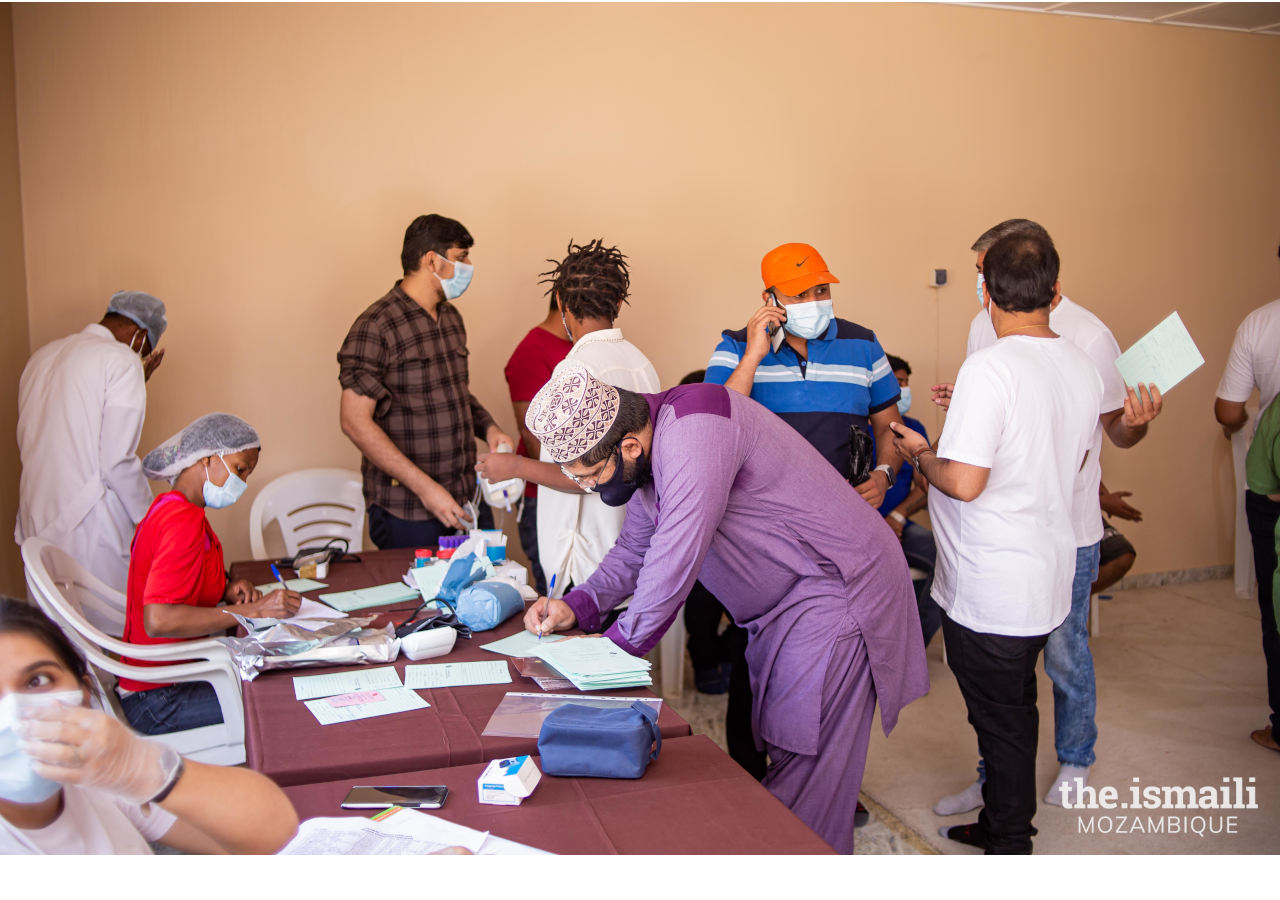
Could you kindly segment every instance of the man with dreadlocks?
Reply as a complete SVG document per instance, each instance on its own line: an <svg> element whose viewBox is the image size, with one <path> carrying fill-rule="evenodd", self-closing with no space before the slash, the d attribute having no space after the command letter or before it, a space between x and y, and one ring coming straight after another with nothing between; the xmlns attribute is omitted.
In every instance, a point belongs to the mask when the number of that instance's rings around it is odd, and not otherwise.
<svg viewBox="0 0 1280 900"><path fill-rule="evenodd" d="M600 239L584 245L569 243L567 256L542 276L558 311L561 326L573 346L554 372L569 364L582 365L604 383L638 393L656 393L661 389L657 374L647 357L625 338L615 323L624 302L629 304L629 273L625 256L615 247L606 247ZM538 553L545 578L555 580L550 595L558 598L573 584L581 584L592 574L616 541L625 521L625 509L606 505L597 494L586 492L565 475L532 433L526 435L526 446L541 448L538 462L511 454L481 454L475 468L490 482L515 477L552 489L541 493L537 502Z"/></svg>

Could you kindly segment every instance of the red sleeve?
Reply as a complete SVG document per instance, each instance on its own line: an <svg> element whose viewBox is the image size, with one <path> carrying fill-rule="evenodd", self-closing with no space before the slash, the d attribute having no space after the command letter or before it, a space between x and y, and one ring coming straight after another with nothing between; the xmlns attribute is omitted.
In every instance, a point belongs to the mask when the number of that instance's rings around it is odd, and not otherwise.
<svg viewBox="0 0 1280 900"><path fill-rule="evenodd" d="M171 509L159 511L164 516L156 525L155 549L143 591L142 604L175 604L196 605L196 596L208 551L203 510L189 504L173 504Z"/></svg>
<svg viewBox="0 0 1280 900"><path fill-rule="evenodd" d="M517 347L504 370L512 402L530 402L540 389L549 381L556 362L552 360L527 337Z"/></svg>

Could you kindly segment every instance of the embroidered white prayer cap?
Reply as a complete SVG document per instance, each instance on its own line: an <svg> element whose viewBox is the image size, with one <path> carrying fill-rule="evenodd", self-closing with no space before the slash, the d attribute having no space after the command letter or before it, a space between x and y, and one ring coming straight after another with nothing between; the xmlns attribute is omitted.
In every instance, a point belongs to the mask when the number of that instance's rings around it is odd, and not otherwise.
<svg viewBox="0 0 1280 900"><path fill-rule="evenodd" d="M577 460L603 440L617 417L619 409L619 395L617 389L593 376L584 364L567 359L555 371L551 379L537 394L527 410L525 424L556 463L565 464Z"/></svg>

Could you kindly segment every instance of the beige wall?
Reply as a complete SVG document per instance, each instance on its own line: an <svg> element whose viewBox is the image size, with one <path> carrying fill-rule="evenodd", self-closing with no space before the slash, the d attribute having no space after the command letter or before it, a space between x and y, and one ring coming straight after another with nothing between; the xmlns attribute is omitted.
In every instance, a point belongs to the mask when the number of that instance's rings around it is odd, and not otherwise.
<svg viewBox="0 0 1280 900"><path fill-rule="evenodd" d="M913 362L917 397L958 370L975 302L969 244L987 227L1011 215L1039 219L1059 241L1066 293L1104 317L1124 347L1176 308L1198 341L1208 364L1172 393L1150 440L1133 451L1105 453L1107 484L1131 490L1148 521L1125 529L1139 550L1138 572L1230 562L1232 509L1228 446L1211 419L1212 396L1236 325L1248 311L1279 296L1280 42L1278 38L935 5L434 5L18 6L15 21L31 347L98 318L111 291L127 287L152 291L170 304L169 356L151 384L144 449L211 409L239 413L260 428L266 448L250 490L296 467L358 464L338 427L337 348L352 319L396 279L401 234L413 215L434 211L460 218L476 236L477 280L459 304L469 326L474 391L509 429L514 425L501 369L516 342L546 309L536 277L570 240L603 236L631 255L635 298L619 323L670 384L705 363L723 327L740 327L759 302L759 257L783 241L814 242L839 276L838 313L875 329L885 347ZM249 499L211 517L235 557L246 556ZM948 268L953 285L935 292L924 285L930 267ZM941 417L921 402L916 410L933 430Z"/></svg>
<svg viewBox="0 0 1280 900"><path fill-rule="evenodd" d="M22 370L29 352L27 301L23 255L22 219L14 81L14 50L11 4L0 4L0 315L4 323L0 331L0 527L0 592L20 597L26 594L21 561L17 546L8 539L10 523L15 520L18 504L19 459L15 437L17 417L17 389Z"/></svg>

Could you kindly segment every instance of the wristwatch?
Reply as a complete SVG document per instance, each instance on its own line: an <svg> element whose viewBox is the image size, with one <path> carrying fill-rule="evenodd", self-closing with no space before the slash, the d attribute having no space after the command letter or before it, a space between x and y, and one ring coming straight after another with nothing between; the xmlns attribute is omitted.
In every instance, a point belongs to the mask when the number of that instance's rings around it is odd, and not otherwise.
<svg viewBox="0 0 1280 900"><path fill-rule="evenodd" d="M892 488L894 486L896 478L893 468L887 464L883 464L876 467L875 471L883 471L886 475L889 487Z"/></svg>

